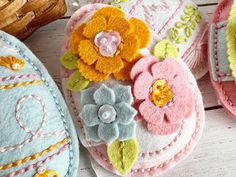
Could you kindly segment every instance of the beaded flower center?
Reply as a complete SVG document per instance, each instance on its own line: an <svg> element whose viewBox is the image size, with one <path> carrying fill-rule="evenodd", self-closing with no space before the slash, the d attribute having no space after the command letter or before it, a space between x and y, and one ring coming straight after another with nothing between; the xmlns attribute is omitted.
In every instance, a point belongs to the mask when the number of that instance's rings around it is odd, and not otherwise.
<svg viewBox="0 0 236 177"><path fill-rule="evenodd" d="M102 32L98 33L95 37L95 41L94 42L97 47L98 47L99 51L100 54L105 57L114 57L118 50L117 50L121 42L121 38L118 32L114 31L110 31L112 32Z"/></svg>
<svg viewBox="0 0 236 177"><path fill-rule="evenodd" d="M173 92L165 80L156 80L152 86L151 98L153 102L156 106L162 107L164 106L172 100L174 96Z"/></svg>
<svg viewBox="0 0 236 177"><path fill-rule="evenodd" d="M110 123L116 120L116 111L113 106L109 105L104 105L100 107L98 113L98 115L101 121L105 123Z"/></svg>

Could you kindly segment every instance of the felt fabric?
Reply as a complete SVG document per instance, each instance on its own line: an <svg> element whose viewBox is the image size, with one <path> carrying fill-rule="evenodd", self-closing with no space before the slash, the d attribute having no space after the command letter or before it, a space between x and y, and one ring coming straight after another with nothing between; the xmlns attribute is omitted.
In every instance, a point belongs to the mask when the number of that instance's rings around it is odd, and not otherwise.
<svg viewBox="0 0 236 177"><path fill-rule="evenodd" d="M157 134L170 134L178 130L179 126L174 126L177 123L181 122L186 116L189 112L192 112L193 106L193 101L192 96L193 94L188 86L187 81L187 76L185 72L180 68L178 61L171 59L166 59L161 62L155 62L152 66L148 67L152 69L144 71L134 80L134 84L133 91L135 99L141 100L142 101L139 107L139 111L142 116L148 124L148 128L151 128L151 132ZM152 85L156 80L165 80L168 84L172 91L174 96L173 100L169 102L166 106L162 107L156 106L150 98L150 89ZM134 72L136 72L138 68L136 66ZM157 125L157 128L155 132L155 125ZM165 124L170 125L173 123L173 126L169 126ZM140 60L147 60L144 58ZM159 127L163 124L162 128ZM164 130L165 125L166 129ZM138 66L140 66L138 62ZM143 68L140 69L143 70ZM132 76L132 70L131 73Z"/></svg>
<svg viewBox="0 0 236 177"><path fill-rule="evenodd" d="M71 51L67 51L60 59L60 61L64 67L70 70L73 70L77 68L77 60L78 60L77 56L74 55Z"/></svg>
<svg viewBox="0 0 236 177"><path fill-rule="evenodd" d="M98 141L103 141L106 143L110 144L117 139L122 140L126 140L130 138L135 136L135 131L134 118L137 113L135 109L131 107L131 103L130 101L132 96L131 92L130 87L127 86L117 85L112 88L110 88L103 84L98 89L91 87L87 90L83 90L81 93L81 103L87 103L84 104L80 113L80 116L86 126L91 128L85 128L85 134L89 134L86 136L87 140ZM124 95L127 95L127 98L124 98ZM122 90L125 93L121 93ZM91 102L87 101L91 99ZM93 133L97 131L97 134Z"/></svg>
<svg viewBox="0 0 236 177"><path fill-rule="evenodd" d="M84 78L78 70L76 71L72 74L71 74L69 79L68 80L67 84L67 88L73 91L77 92L81 90L86 88L89 84L89 81Z"/></svg>
<svg viewBox="0 0 236 177"><path fill-rule="evenodd" d="M178 58L178 48L176 46L172 45L172 43L168 40L163 40L158 43L157 44L154 49L154 56L160 61L166 58Z"/></svg>
<svg viewBox="0 0 236 177"><path fill-rule="evenodd" d="M79 56L82 61L78 60L77 66L82 76L83 76L90 81L94 81L97 82L106 80L110 74L116 73L116 75L122 80L130 79L120 74L119 75L119 71L124 72L121 70L125 67L124 62L131 62L135 60L138 54L139 50L145 47L148 42L150 37L150 33L149 29L146 24L138 19L134 18L130 19L123 16L124 15L117 16L115 14L124 14L121 10L114 7L105 7L97 10L92 18L85 23L76 28L70 38L70 45L72 53ZM120 43L114 55L110 57L104 56L102 55L104 54L99 52L101 51L96 45L96 36L104 31L113 32L119 33L122 43ZM111 47L107 41L103 46L105 51L109 51ZM111 9L116 13L114 14L110 14ZM126 69L131 66L126 64ZM95 76L99 74L99 77ZM75 51L77 47L77 51Z"/></svg>
<svg viewBox="0 0 236 177"><path fill-rule="evenodd" d="M225 109L226 112L235 119L236 117L236 113L234 108L236 103L235 100L236 96L234 90L236 89L235 82L233 79L231 72L225 72L227 73L222 72L222 68L229 68L228 57L222 58L223 57L222 53L226 55L227 51L226 45L222 45L221 41L219 40L226 40L226 36L225 35L225 39L222 39L225 34L225 27L227 26L227 22L232 7L233 1L222 0L218 5L214 13L213 14L211 22L211 29L209 37L209 51L208 55L210 74L213 87L215 89L217 97L218 97L219 101ZM221 35L218 35L218 30ZM220 63L217 65L218 61ZM212 46L214 45L215 47Z"/></svg>
<svg viewBox="0 0 236 177"><path fill-rule="evenodd" d="M211 71L212 77L214 81L218 81L219 76L220 78L220 80L223 81L234 81L234 79L231 74L231 68L230 70L228 59L227 61L228 56L227 52L226 35L226 31L227 21L223 21L225 22L215 23L217 24L212 24L210 28L210 51L209 49L210 57L210 66L212 67ZM215 34L217 34L217 39L216 37L217 43L217 49L215 53L215 47L216 47L214 43L215 38ZM219 71L216 70L216 66L217 64L218 70ZM216 59L217 59L217 63L216 64Z"/></svg>
<svg viewBox="0 0 236 177"><path fill-rule="evenodd" d="M184 60L194 74L197 79L201 78L207 71L207 40L208 28L204 15L198 10L196 5L190 0L151 0L142 0L138 1L134 0L130 0L125 2L112 2L109 0L96 1L92 0L84 0L80 2L81 6L86 5L92 3L99 3L110 4L118 7L135 17L140 19L148 25L151 30L151 41L148 45L149 51L153 55L156 44L163 40L168 39L174 37L173 43L179 49L178 54L178 58ZM147 33L141 28L135 28L140 30L135 32L138 33L140 32L143 39L148 36L143 35ZM141 41L140 44L146 45L148 43ZM174 35L169 35L172 31ZM134 22L136 26L139 23Z"/></svg>
<svg viewBox="0 0 236 177"><path fill-rule="evenodd" d="M69 112L62 96L56 85L44 67L41 63L26 46L15 38L1 31L0 32L0 53L1 57L13 56L24 60L24 65L19 71L13 71L6 67L0 66L0 83L1 87L0 92L0 110L1 114L0 119L0 143L0 157L1 161L0 166L0 176L17 176L26 177L33 176L37 173L37 169L43 166L48 170L53 170L60 176L76 177L77 173L77 169L79 152L77 137ZM3 85L15 84L15 87L2 88ZM29 83L35 80L43 81L38 84ZM24 86L19 84L23 82L28 82L29 84ZM28 156L27 161L21 160ZM67 140L62 142L66 138Z"/></svg>
<svg viewBox="0 0 236 177"><path fill-rule="evenodd" d="M125 175L130 169L138 158L138 152L139 150L137 141L133 139L122 142L118 141L113 142L108 148L108 155L111 162L116 169L121 175Z"/></svg>
<svg viewBox="0 0 236 177"><path fill-rule="evenodd" d="M194 101L190 101L190 106L184 101L180 103L185 105L176 105L183 108L184 117L171 113L172 108L169 113L174 116L170 118L173 124L165 123L166 117L162 123L157 125L153 128L158 130L161 134L155 134L147 130L147 123L139 113L140 119L136 119L127 125L118 124L119 133L123 135L123 132L130 137L131 134L135 135L140 151L138 154L138 158L135 163L131 165L130 169L125 172L129 172L124 176L131 177L145 177L156 176L174 166L188 155L195 146L202 132L204 119L204 109L200 92L194 79L191 73L185 64L181 60L169 59L171 64L166 64L167 72L172 76L175 74L183 78L180 83L178 78L169 88L173 85L180 87L181 84L185 86L184 89L187 90L186 95L180 94L180 98L184 100L190 97L188 94L192 95ZM85 124L83 120L79 115L82 112L83 106L82 102L89 104L95 104L95 100L88 97L93 97L94 93L104 84L115 92L114 86L119 85L132 88L132 98L134 94L132 81L121 81L116 78L110 77L101 83L91 82L88 87L89 90L85 92L71 92L65 88L65 84L69 79L63 75L63 90L70 109L76 122L77 129L79 133L79 137L82 143L89 151L92 157L91 159L94 167L94 160L100 164L100 168L93 168L98 176L106 176L107 173L100 173L102 167L105 169L120 176L121 174L118 169L111 161L108 150L112 143L106 143L100 140L98 133L100 125L93 126L94 129L87 133L86 132L89 127ZM69 21L63 49L63 53L70 48L68 41L73 30L80 25L88 21L97 9L105 6L100 4L96 4L83 7L73 15ZM131 74L132 80L136 81L141 74L147 72L153 77L154 74L157 78L159 74L164 75L165 69L161 67L161 71L155 70L160 68L156 67L157 59L153 57L145 57L144 61L138 57L131 71L128 69L124 71L124 75ZM99 111L98 117L102 117L101 122L101 131L106 132L103 137L107 138L106 133L109 132L112 138L117 137L117 127L112 123L108 126L103 125L107 122L113 121L114 114L112 110L108 115L104 109L113 110L110 106L115 106L106 104L101 106L101 111ZM132 100L131 103L137 111L139 106L144 100ZM117 162L123 163L124 167L129 164L127 158L123 159L118 159ZM168 134L162 133L164 129L168 129L177 130L172 133ZM129 139L124 139L119 136L118 140L123 142ZM146 49L140 53L143 54L148 53ZM90 136L94 138L93 142L88 137ZM122 97L123 102L127 96ZM178 4L178 1L173 1L173 3ZM149 91L152 92L152 88L149 87ZM102 131L103 126L106 131ZM87 92L86 96L82 94ZM173 77L169 77L174 81ZM187 107L186 111L183 107ZM176 112L176 108L172 111ZM152 130L152 126L148 129ZM130 151L131 155L134 151ZM80 100L82 98L86 100ZM92 102L90 103L87 100Z"/></svg>

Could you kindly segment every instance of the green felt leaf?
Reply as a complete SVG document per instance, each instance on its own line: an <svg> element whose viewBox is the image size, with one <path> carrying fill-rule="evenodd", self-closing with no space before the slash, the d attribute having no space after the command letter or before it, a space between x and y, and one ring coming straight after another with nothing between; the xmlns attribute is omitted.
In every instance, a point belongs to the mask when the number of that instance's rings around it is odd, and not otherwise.
<svg viewBox="0 0 236 177"><path fill-rule="evenodd" d="M107 151L109 159L115 169L122 175L123 175L127 174L137 160L139 151L139 147L138 143L136 139L132 139L125 141L121 141L117 140L115 141L110 145L108 147Z"/></svg>
<svg viewBox="0 0 236 177"><path fill-rule="evenodd" d="M67 82L67 89L68 89L72 91L77 92L81 91L81 90L86 88L89 84L89 81L84 78L78 70L74 72L69 78Z"/></svg>
<svg viewBox="0 0 236 177"><path fill-rule="evenodd" d="M61 64L66 68L70 70L76 69L77 67L77 63L78 57L73 54L69 49L60 59Z"/></svg>

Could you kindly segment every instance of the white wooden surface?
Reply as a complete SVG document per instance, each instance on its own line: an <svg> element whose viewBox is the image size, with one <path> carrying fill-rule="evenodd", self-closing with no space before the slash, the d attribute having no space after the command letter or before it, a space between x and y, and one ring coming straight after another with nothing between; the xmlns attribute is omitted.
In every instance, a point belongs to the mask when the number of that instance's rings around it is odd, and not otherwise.
<svg viewBox="0 0 236 177"><path fill-rule="evenodd" d="M199 81L198 82L203 95L206 112L206 124L204 134L196 148L189 158L188 158L176 167L160 177L236 177L236 121L225 114L221 106L218 105L216 97L210 83L208 74L206 76ZM60 88L59 67L58 59L60 54L60 50L64 34L66 24L69 17L69 12L65 17L40 29L29 38L25 42L30 48L41 60L45 65L59 86ZM80 162L78 177L96 177L96 176L92 169L85 148L80 147L81 151ZM218 0L193 0L199 5L200 9L206 13L210 18L210 15L214 10ZM103 176L106 177L112 177L110 176Z"/></svg>

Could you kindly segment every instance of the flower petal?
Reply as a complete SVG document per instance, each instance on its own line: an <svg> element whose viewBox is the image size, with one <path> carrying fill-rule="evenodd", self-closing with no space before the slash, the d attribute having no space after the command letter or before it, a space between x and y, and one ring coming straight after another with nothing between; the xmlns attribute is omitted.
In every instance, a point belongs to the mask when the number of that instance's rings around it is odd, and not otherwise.
<svg viewBox="0 0 236 177"><path fill-rule="evenodd" d="M72 32L70 39L70 47L73 54L78 55L79 53L78 48L79 50L79 44L81 40L85 40L86 39L84 35L83 37L83 30L85 26L85 24L83 24L80 26Z"/></svg>
<svg viewBox="0 0 236 177"><path fill-rule="evenodd" d="M119 137L119 129L117 123L106 124L102 123L101 123L98 128L98 136L107 143L110 144Z"/></svg>
<svg viewBox="0 0 236 177"><path fill-rule="evenodd" d="M136 133L136 122L134 121L133 120L130 124L126 125L118 124L119 130L119 140L124 141L125 141L131 138L135 137Z"/></svg>
<svg viewBox="0 0 236 177"><path fill-rule="evenodd" d="M143 58L138 61L137 62L132 68L130 74L131 79L134 80L135 80L137 76L141 73L146 71L149 72L151 71L151 66L156 63L157 63L157 61L155 57L145 57Z"/></svg>
<svg viewBox="0 0 236 177"><path fill-rule="evenodd" d="M164 119L164 112L162 108L158 108L160 107L154 105L150 100L145 100L147 101L142 102L139 107L139 111L143 118L149 123L151 123L157 125L162 123Z"/></svg>
<svg viewBox="0 0 236 177"><path fill-rule="evenodd" d="M84 77L90 81L99 82L107 80L109 76L109 74L105 74L98 71L96 69L94 65L89 65L85 64L82 60L78 60L77 63L78 68L80 72Z"/></svg>
<svg viewBox="0 0 236 177"><path fill-rule="evenodd" d="M96 35L97 34L106 29L106 19L103 17L96 17L98 18L94 18L89 21L84 28L83 35L90 39L93 39Z"/></svg>
<svg viewBox="0 0 236 177"><path fill-rule="evenodd" d="M133 101L132 93L131 88L131 86L127 86L116 84L118 85L116 85L112 88L116 96L116 103L124 102L128 104L131 104Z"/></svg>
<svg viewBox="0 0 236 177"><path fill-rule="evenodd" d="M147 25L142 21L136 18L132 18L129 20L134 28L132 32L133 34L137 35L137 36L139 40L140 48L146 48L148 45L149 41L151 37L151 33Z"/></svg>
<svg viewBox="0 0 236 177"><path fill-rule="evenodd" d="M169 107L165 109L165 115L167 119L170 123L177 123L184 119L186 114L187 110L186 104L183 102L182 101L184 100L175 101L172 106Z"/></svg>
<svg viewBox="0 0 236 177"><path fill-rule="evenodd" d="M147 126L147 128L151 133L159 135L166 135L171 134L175 132L181 128L181 123L172 123L174 124L168 123L163 123L159 125L156 125L148 123Z"/></svg>
<svg viewBox="0 0 236 177"><path fill-rule="evenodd" d="M109 6L110 7L105 7L96 11L93 16L92 18L103 17L107 20L111 17L125 17L125 13L121 10L118 8L113 7Z"/></svg>
<svg viewBox="0 0 236 177"><path fill-rule="evenodd" d="M99 117L98 119L98 114L99 106L91 104L86 104L88 105L83 106L81 113L79 115L80 117L86 125L87 126L91 127L92 126L98 125L100 122Z"/></svg>
<svg viewBox="0 0 236 177"><path fill-rule="evenodd" d="M101 72L107 74L115 73L121 70L124 66L122 59L121 60L120 56L115 56L117 57L109 58L105 58L101 57L97 62L96 65L96 69Z"/></svg>
<svg viewBox="0 0 236 177"><path fill-rule="evenodd" d="M126 124L126 125L132 122L130 121L133 121L135 116L136 116L137 112L135 109L128 104L124 102L120 102L122 103L119 103L115 105L114 106L114 107L116 111L117 117L117 122L120 124Z"/></svg>
<svg viewBox="0 0 236 177"><path fill-rule="evenodd" d="M86 138L87 141L91 141L100 142L101 140L98 135L98 126L89 127L85 126L84 125L84 129Z"/></svg>
<svg viewBox="0 0 236 177"><path fill-rule="evenodd" d="M101 58L101 57L95 49L94 47L95 47L93 43L89 40L82 40L79 45L78 51L79 49L79 54L81 58L86 64L91 65L96 61Z"/></svg>
<svg viewBox="0 0 236 177"><path fill-rule="evenodd" d="M149 72L144 72L140 74L137 78L134 83L133 90L134 95L136 99L142 100L148 98L149 98L149 90L153 81L153 77L151 76Z"/></svg>
<svg viewBox="0 0 236 177"><path fill-rule="evenodd" d="M90 87L90 88L83 90L80 92L81 96L80 98L80 102L82 105L91 104L96 104L93 98L94 92L95 94L96 88L94 87Z"/></svg>
<svg viewBox="0 0 236 177"><path fill-rule="evenodd" d="M125 39L124 37L124 43L121 50L120 56L124 59L129 62L133 61L136 57L138 53L139 49L139 42L138 37L134 34L130 34L132 35L128 35Z"/></svg>
<svg viewBox="0 0 236 177"><path fill-rule="evenodd" d="M164 59L164 60L159 62L152 66L152 69L151 67L153 77L159 79L164 79L168 81L172 81L176 73L180 70L181 70L182 66L179 66L178 61L175 60L177 59Z"/></svg>
<svg viewBox="0 0 236 177"><path fill-rule="evenodd" d="M111 105L115 104L115 94L112 89L103 84L102 84L100 88L96 90L93 96L96 103L98 105L110 104Z"/></svg>
<svg viewBox="0 0 236 177"><path fill-rule="evenodd" d="M124 37L125 36L131 32L132 26L130 22L124 18L122 17L111 17L108 22L107 30L110 30L118 32L120 35L120 36Z"/></svg>

